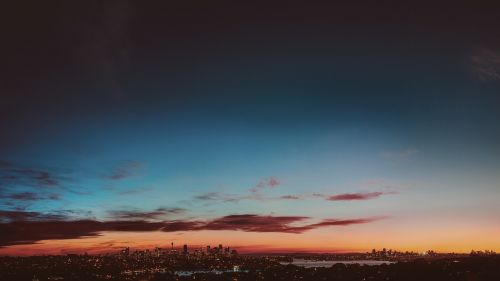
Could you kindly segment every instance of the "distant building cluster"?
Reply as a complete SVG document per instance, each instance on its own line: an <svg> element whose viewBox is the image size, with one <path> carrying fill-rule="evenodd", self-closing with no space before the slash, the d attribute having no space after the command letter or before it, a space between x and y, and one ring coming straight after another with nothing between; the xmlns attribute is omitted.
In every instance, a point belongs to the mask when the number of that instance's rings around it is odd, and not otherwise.
<svg viewBox="0 0 500 281"><path fill-rule="evenodd" d="M176 256L181 255L187 257L199 257L197 258L206 257L235 257L239 254L236 249L232 249L229 247L223 247L222 243L216 247L212 247L208 244L205 249L202 247L190 249L187 244L183 245L181 250L174 248L174 244L172 242L171 247L167 249L158 247L156 247L153 252L148 249L141 251L136 251L130 254L130 248L128 247L121 250L119 254L123 257L128 257L132 255L137 256L152 256L157 257L172 256Z"/></svg>

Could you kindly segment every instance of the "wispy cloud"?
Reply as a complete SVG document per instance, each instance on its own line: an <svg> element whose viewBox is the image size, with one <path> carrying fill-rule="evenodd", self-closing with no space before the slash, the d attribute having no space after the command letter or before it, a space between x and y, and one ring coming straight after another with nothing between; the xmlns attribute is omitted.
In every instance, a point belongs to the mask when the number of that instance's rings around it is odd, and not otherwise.
<svg viewBox="0 0 500 281"><path fill-rule="evenodd" d="M271 177L263 179L259 182L258 182L256 186L250 189L251 192L258 192L261 190L268 188L274 188L280 185L281 183L282 182L278 179L274 177Z"/></svg>
<svg viewBox="0 0 500 281"><path fill-rule="evenodd" d="M365 200L374 199L387 194L395 194L395 192L369 192L367 193L347 193L330 196L326 197L326 200L333 201L344 201L361 200Z"/></svg>
<svg viewBox="0 0 500 281"><path fill-rule="evenodd" d="M13 184L22 186L37 187L56 187L60 186L61 177L57 176L52 172L47 170L28 167L20 166L7 161L2 161L2 163L0 166L0 183L3 185L9 185Z"/></svg>
<svg viewBox="0 0 500 281"><path fill-rule="evenodd" d="M219 191L213 191L207 192L194 196L194 199L207 202L213 202L217 201L222 202L238 202L242 200L256 200L260 201L269 200L275 200L280 198L269 197L264 195L264 192L261 192L262 190L267 189L274 188L281 184L280 180L274 177L271 177L260 180L255 187L250 188L246 194L232 194L226 193Z"/></svg>
<svg viewBox="0 0 500 281"><path fill-rule="evenodd" d="M275 187L280 181L275 181L270 178L262 181L254 188L250 189L248 193L242 195L230 194L218 191L202 193L193 197L196 200L203 201L207 204L218 202L226 202L235 203L244 200L269 201L288 200L296 200L319 199L331 201L340 201L365 200L374 199L384 195L395 194L399 192L392 190L394 186L389 186L387 182L380 180L374 180L367 182L363 182L362 185L367 185L367 187L372 187L375 185L380 185L381 190L386 189L388 191L361 192L355 193L347 193L334 195L315 192L316 193L287 194L276 196L267 196L264 192L260 192L260 189L274 185Z"/></svg>
<svg viewBox="0 0 500 281"><path fill-rule="evenodd" d="M342 220L334 219L330 219L324 220L318 223L313 224L306 226L309 228L307 229L312 229L321 227L334 226L345 226L359 224L364 224L369 223L388 218L387 216L383 216L379 217L364 218L350 219L346 219Z"/></svg>
<svg viewBox="0 0 500 281"><path fill-rule="evenodd" d="M289 200L298 200L303 198L302 196L292 195L284 195L279 197L280 199Z"/></svg>
<svg viewBox="0 0 500 281"><path fill-rule="evenodd" d="M14 209L23 209L37 201L50 200L57 200L61 199L64 191L70 191L66 184L72 180L66 176L61 175L61 172L56 169L50 169L35 167L21 165L7 161L0 161L0 205L8 206Z"/></svg>
<svg viewBox="0 0 500 281"><path fill-rule="evenodd" d="M207 202L234 202L232 203L238 202L242 200L262 200L271 199L266 197L265 197L260 194L256 193L247 194L245 195L241 195L229 194L221 192L207 192L194 196L194 199Z"/></svg>
<svg viewBox="0 0 500 281"><path fill-rule="evenodd" d="M117 192L118 195L133 195L140 194L152 191L155 189L146 187L144 188L140 188L125 190Z"/></svg>
<svg viewBox="0 0 500 281"><path fill-rule="evenodd" d="M66 210L62 209L48 213L37 212L33 211L24 211L0 210L0 222L6 223L13 222L39 221L56 221L71 220L85 218L90 218L92 213L91 211L73 210Z"/></svg>
<svg viewBox="0 0 500 281"><path fill-rule="evenodd" d="M45 221L56 220L62 220L66 218L66 216L59 214L46 214L38 212L15 211L10 211L0 210L0 222L4 222L17 221L15 222L24 221L37 221L41 220Z"/></svg>
<svg viewBox="0 0 500 281"><path fill-rule="evenodd" d="M469 58L470 66L472 73L482 81L496 80L500 80L500 53L486 48L479 49Z"/></svg>
<svg viewBox="0 0 500 281"><path fill-rule="evenodd" d="M109 216L113 219L122 220L153 220L164 219L168 217L168 216L180 214L186 211L185 209L181 208L158 208L152 211L128 210L112 210L108 211Z"/></svg>
<svg viewBox="0 0 500 281"><path fill-rule="evenodd" d="M136 175L138 169L139 169L143 166L142 163L135 161L127 161L129 162L125 162L118 166L113 169L109 175L107 175L107 178L114 180L119 180L131 177L135 175Z"/></svg>
<svg viewBox="0 0 500 281"><path fill-rule="evenodd" d="M20 193L4 194L0 194L0 199L9 199L23 201L30 201L49 200L58 200L61 198L59 194L51 193L53 194L43 195L32 192L18 192Z"/></svg>
<svg viewBox="0 0 500 281"><path fill-rule="evenodd" d="M221 198L223 198L221 193L219 192L207 192L205 193L204 193L194 196L195 199L205 201L212 201L221 200Z"/></svg>

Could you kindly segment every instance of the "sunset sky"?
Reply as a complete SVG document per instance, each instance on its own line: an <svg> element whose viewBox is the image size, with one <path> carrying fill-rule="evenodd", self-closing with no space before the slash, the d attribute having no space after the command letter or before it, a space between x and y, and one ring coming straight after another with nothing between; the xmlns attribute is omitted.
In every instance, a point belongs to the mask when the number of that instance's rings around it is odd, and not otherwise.
<svg viewBox="0 0 500 281"><path fill-rule="evenodd" d="M2 12L2 27L0 95L0 255L55 254L116 251L124 247L147 248L189 245L194 248L222 243L245 252L354 252L385 248L416 251L465 252L476 250L500 250L500 8L496 6L434 5L367 5L291 2L285 5L266 6L248 2L183 1L156 6L132 1L57 3L10 4Z"/></svg>

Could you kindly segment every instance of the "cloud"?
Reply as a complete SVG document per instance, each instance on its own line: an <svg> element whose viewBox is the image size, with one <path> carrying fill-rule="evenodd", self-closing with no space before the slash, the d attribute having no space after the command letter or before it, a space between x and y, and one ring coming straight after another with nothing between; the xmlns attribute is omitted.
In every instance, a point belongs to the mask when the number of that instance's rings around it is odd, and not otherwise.
<svg viewBox="0 0 500 281"><path fill-rule="evenodd" d="M131 177L135 175L138 169L142 168L142 164L139 162L133 161L131 162L127 162L122 164L117 167L115 167L111 173L106 177L113 180L120 180L122 179Z"/></svg>
<svg viewBox="0 0 500 281"><path fill-rule="evenodd" d="M282 183L278 179L274 177L270 177L270 178L263 179L254 187L249 190L252 192L258 192L263 189L270 188L274 188L280 185Z"/></svg>
<svg viewBox="0 0 500 281"><path fill-rule="evenodd" d="M73 221L69 222L61 221L43 221L41 222L13 222L4 224L0 224L0 246L5 246L23 244L30 244L35 243L41 240L58 239L69 239L100 235L97 233L102 230L101 223L96 221Z"/></svg>
<svg viewBox="0 0 500 281"><path fill-rule="evenodd" d="M205 201L211 201L220 200L221 198L221 193L217 192L208 192L198 195L194 196L195 199Z"/></svg>
<svg viewBox="0 0 500 281"><path fill-rule="evenodd" d="M259 194L239 195L230 194L226 194L219 192L208 192L195 196L194 195L194 199L202 201L206 201L208 202L212 201L231 202L237 202L243 200L265 200L266 198Z"/></svg>
<svg viewBox="0 0 500 281"><path fill-rule="evenodd" d="M413 148L409 148L407 149L396 151L387 151L383 153L383 157L386 159L391 160L395 160L395 161L407 159L415 155L419 152L417 149Z"/></svg>
<svg viewBox="0 0 500 281"><path fill-rule="evenodd" d="M133 195L140 194L148 192L153 191L153 188L136 188L138 189L133 189L121 191L117 192L118 195L124 195L122 196L129 195Z"/></svg>
<svg viewBox="0 0 500 281"><path fill-rule="evenodd" d="M478 78L483 81L496 80L500 80L500 54L492 50L485 48L483 48L476 51L469 59L470 69L474 75Z"/></svg>
<svg viewBox="0 0 500 281"><path fill-rule="evenodd" d="M213 201L213 202L217 201L222 202L230 202L234 203L243 200L269 201L274 200L296 200L308 198L310 196L304 195L284 195L276 197L265 196L258 192L253 192L249 194L245 195L238 195L226 194L218 192L207 192L193 197L195 198L193 199L210 202Z"/></svg>
<svg viewBox="0 0 500 281"><path fill-rule="evenodd" d="M2 161L0 165L0 183L3 185L11 185L35 187L55 187L60 186L60 179L62 178L56 176L51 172L47 170L18 166L6 161Z"/></svg>
<svg viewBox="0 0 500 281"><path fill-rule="evenodd" d="M192 221L174 220L176 221L172 221L164 222L161 229L164 232L189 231L196 231L203 230L205 223L204 221Z"/></svg>
<svg viewBox="0 0 500 281"><path fill-rule="evenodd" d="M126 210L113 210L107 211L111 218L119 220L155 220L167 217L166 216L178 214L185 212L186 210L182 208L158 208L153 211L148 211Z"/></svg>
<svg viewBox="0 0 500 281"><path fill-rule="evenodd" d="M241 215L230 215L215 219L206 223L201 229L214 230L237 230L249 232L291 232L295 233L294 227L289 225L291 224L308 219L310 217L300 216L264 216L252 214L245 214Z"/></svg>
<svg viewBox="0 0 500 281"><path fill-rule="evenodd" d="M361 200L367 200L377 198L383 195L389 194L393 194L396 192L370 192L366 193L347 193L330 196L326 198L326 200L333 201L342 201Z"/></svg>
<svg viewBox="0 0 500 281"><path fill-rule="evenodd" d="M59 184L57 180L55 180L51 174L49 172L45 171L36 171L34 172L39 174L36 176L35 177L37 180L45 185L50 186L55 186Z"/></svg>
<svg viewBox="0 0 500 281"><path fill-rule="evenodd" d="M0 246L4 246L22 244L30 244L35 243L41 240L60 239L73 239L86 237L99 236L102 231L154 231L158 230L162 227L162 223L143 222L139 221L125 222L118 221L114 222L102 222L91 220L79 220L77 221L35 221L13 222L4 224L0 224Z"/></svg>
<svg viewBox="0 0 500 281"><path fill-rule="evenodd" d="M384 216L382 217L361 218L355 219L346 219L342 220L332 219L323 220L323 221L318 223L312 224L306 227L313 228L332 226L346 226L356 224L362 224L374 222L380 220L388 218Z"/></svg>
<svg viewBox="0 0 500 281"><path fill-rule="evenodd" d="M43 221L50 220L62 220L66 218L66 216L61 214L46 214L38 212L15 211L10 211L0 210L0 222L21 221L32 221L45 220Z"/></svg>
<svg viewBox="0 0 500 281"><path fill-rule="evenodd" d="M58 200L60 199L60 195L55 193L44 196L41 195L33 192L21 192L17 193L14 193L10 194L0 195L0 199L9 199L23 201L28 201L49 200Z"/></svg>
<svg viewBox="0 0 500 281"><path fill-rule="evenodd" d="M75 219L83 217L87 217L87 218L91 216L91 211L75 210L60 210L54 211L50 213L44 213L32 211L23 211L15 210L17 211L7 210L0 210L0 222L15 222L38 221L55 221L68 220Z"/></svg>
<svg viewBox="0 0 500 281"><path fill-rule="evenodd" d="M280 199L289 200L297 200L302 199L302 197L294 195L284 195L279 197Z"/></svg>
<svg viewBox="0 0 500 281"><path fill-rule="evenodd" d="M281 184L279 180L275 178L270 178L269 180L268 178L267 184L269 187L273 187L277 186Z"/></svg>
<svg viewBox="0 0 500 281"><path fill-rule="evenodd" d="M278 216L250 214L229 215L209 220L178 220L155 222L141 220L127 221L112 221L80 220L67 221L53 219L57 217L44 215L37 212L22 212L0 211L0 217L7 217L11 220L6 223L0 223L0 246L35 243L40 240L57 239L70 239L97 236L103 231L160 231L167 232L213 230L223 230L255 232L301 233L318 228L334 226L343 226L369 223L385 218L383 217L347 219L327 219L313 224L296 225L312 218L305 216Z"/></svg>
<svg viewBox="0 0 500 281"><path fill-rule="evenodd" d="M206 201L207 203L211 201L232 202L237 202L243 200L260 200L258 201L279 199L280 198L267 197L263 195L260 191L267 188L274 188L281 184L280 180L274 177L271 177L260 180L257 185L249 190L250 192L247 194L242 195L228 194L220 192L208 192L204 193L194 196L194 200Z"/></svg>
<svg viewBox="0 0 500 281"><path fill-rule="evenodd" d="M65 176L61 176L60 173L41 168L29 167L12 163L7 161L0 161L0 205L7 206L16 209L24 209L35 202L47 200L61 200L61 192L65 190L69 191L68 187L64 184L69 178Z"/></svg>

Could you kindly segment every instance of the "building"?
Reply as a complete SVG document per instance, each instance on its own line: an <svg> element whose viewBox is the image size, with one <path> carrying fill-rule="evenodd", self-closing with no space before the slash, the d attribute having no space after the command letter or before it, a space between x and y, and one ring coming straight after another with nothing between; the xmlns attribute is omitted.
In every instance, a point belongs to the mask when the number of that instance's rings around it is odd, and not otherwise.
<svg viewBox="0 0 500 281"><path fill-rule="evenodd" d="M129 256L130 252L130 248L129 247L125 247L127 248L121 250L120 255L125 257Z"/></svg>
<svg viewBox="0 0 500 281"><path fill-rule="evenodd" d="M155 250L155 255L156 257L160 257L161 253L162 253L162 249L158 247L156 247Z"/></svg>

